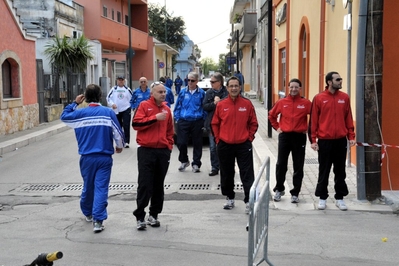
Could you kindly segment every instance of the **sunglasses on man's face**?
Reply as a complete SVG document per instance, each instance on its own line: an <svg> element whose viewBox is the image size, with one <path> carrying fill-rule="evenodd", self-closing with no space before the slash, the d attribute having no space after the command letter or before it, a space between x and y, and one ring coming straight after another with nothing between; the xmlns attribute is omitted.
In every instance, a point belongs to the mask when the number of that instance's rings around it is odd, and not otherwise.
<svg viewBox="0 0 399 266"><path fill-rule="evenodd" d="M211 79L210 83L213 84L219 81L215 80L217 81L212 81Z"/></svg>
<svg viewBox="0 0 399 266"><path fill-rule="evenodd" d="M188 79L188 82L196 82L197 80L192 79Z"/></svg>
<svg viewBox="0 0 399 266"><path fill-rule="evenodd" d="M336 78L335 81L342 81L342 78Z"/></svg>

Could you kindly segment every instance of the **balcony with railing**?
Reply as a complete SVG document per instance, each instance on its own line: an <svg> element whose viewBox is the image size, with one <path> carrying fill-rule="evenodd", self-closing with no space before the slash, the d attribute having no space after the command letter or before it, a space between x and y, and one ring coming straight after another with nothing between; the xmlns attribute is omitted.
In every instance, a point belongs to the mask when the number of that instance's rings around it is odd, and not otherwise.
<svg viewBox="0 0 399 266"><path fill-rule="evenodd" d="M97 38L102 44L103 48L111 47L116 50L125 51L129 45L129 27L126 25L110 19L105 17L101 17L99 26L100 30L99 32L99 36L92 36ZM139 30L135 28L131 27L131 42L133 50L148 50L148 33Z"/></svg>

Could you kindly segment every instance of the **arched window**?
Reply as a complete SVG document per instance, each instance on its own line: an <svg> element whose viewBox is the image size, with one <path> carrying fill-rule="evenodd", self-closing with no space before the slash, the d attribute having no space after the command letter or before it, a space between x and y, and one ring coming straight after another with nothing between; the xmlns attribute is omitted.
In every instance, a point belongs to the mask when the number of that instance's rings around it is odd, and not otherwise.
<svg viewBox="0 0 399 266"><path fill-rule="evenodd" d="M299 37L299 49L298 53L299 57L298 59L299 67L298 65L299 73L298 78L301 80L302 84L302 96L308 99L309 95L309 41L309 33L307 29L307 20L305 20L301 27Z"/></svg>
<svg viewBox="0 0 399 266"><path fill-rule="evenodd" d="M2 71L3 89L2 87L3 93L3 98L12 98L11 78L11 64L7 61L9 60L5 60L2 65Z"/></svg>
<svg viewBox="0 0 399 266"><path fill-rule="evenodd" d="M3 98L18 98L20 97L19 74L19 66L17 62L13 59L11 58L7 58L2 64L2 84Z"/></svg>
<svg viewBox="0 0 399 266"><path fill-rule="evenodd" d="M18 56L15 52L8 50L4 50L0 55L1 74L0 79L0 86L1 90L0 97L0 109L6 109L11 107L17 107L22 106L22 96L21 71L20 67L21 63Z"/></svg>

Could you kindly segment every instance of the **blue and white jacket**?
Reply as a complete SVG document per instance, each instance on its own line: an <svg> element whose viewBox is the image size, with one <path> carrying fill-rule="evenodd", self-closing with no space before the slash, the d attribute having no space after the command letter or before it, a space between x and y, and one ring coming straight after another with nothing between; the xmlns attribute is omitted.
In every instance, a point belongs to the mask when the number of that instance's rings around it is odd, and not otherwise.
<svg viewBox="0 0 399 266"><path fill-rule="evenodd" d="M147 86L146 90L143 92L140 87L136 88L133 93L133 95L131 101L131 109L137 109L139 105L142 101L147 100L150 98L150 88Z"/></svg>
<svg viewBox="0 0 399 266"><path fill-rule="evenodd" d="M61 120L67 125L74 129L76 138L78 143L78 152L80 155L101 154L107 154L111 155L114 154L114 149L113 142L114 140L117 148L124 148L124 135L114 112L112 109L102 106L98 103L90 103L88 107L77 109L77 103L73 102L65 107L61 115Z"/></svg>
<svg viewBox="0 0 399 266"><path fill-rule="evenodd" d="M203 100L205 97L205 91L198 87L197 87L192 94L187 86L180 91L178 96L174 110L174 118L176 122L181 119L189 121L193 121L201 119L205 120L207 115L202 106Z"/></svg>

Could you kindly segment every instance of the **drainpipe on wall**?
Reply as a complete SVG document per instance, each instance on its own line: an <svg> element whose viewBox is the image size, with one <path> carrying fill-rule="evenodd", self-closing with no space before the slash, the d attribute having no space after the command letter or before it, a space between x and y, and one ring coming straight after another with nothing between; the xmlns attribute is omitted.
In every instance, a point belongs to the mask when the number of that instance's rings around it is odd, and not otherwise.
<svg viewBox="0 0 399 266"><path fill-rule="evenodd" d="M365 68L365 62L366 38L367 20L368 4L369 0L360 1L358 25L357 55L356 68L356 130L356 138L358 142L365 142L364 135L364 100ZM366 201L365 170L365 156L364 152L365 150L363 146L356 146L357 186L357 199Z"/></svg>

